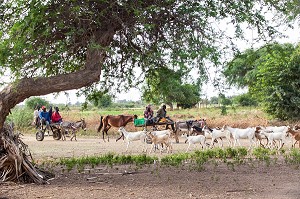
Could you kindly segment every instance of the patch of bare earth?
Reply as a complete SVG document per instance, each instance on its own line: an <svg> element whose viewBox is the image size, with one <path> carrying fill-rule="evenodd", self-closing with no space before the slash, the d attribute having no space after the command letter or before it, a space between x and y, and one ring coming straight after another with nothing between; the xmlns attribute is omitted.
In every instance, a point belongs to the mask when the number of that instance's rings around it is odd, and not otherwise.
<svg viewBox="0 0 300 199"><path fill-rule="evenodd" d="M103 166L99 166L93 169L87 168L80 172L75 169L69 172L60 167L51 168L57 176L47 184L43 185L29 184L0 183L0 198L108 198L223 198L262 198L295 199L300 198L300 172L293 164L293 166L278 162L267 166L262 163L256 164L254 167L247 164L237 165L233 168L223 164L216 166L212 164L205 165L204 170L199 171L191 167L191 165L185 165L178 168L162 166L155 164L148 166L138 167L134 165L116 165L112 167ZM24 140L32 151L33 155L36 160L60 157L64 157L88 155L103 154L109 151L114 151L117 153L124 153L126 147L123 142L116 142L112 140L108 143L99 142L99 138L83 138L79 137L77 142L69 142L55 141L50 137L46 137L44 141L40 142L35 141L33 136L25 135ZM130 153L135 154L141 149L142 145L134 142L130 148ZM173 146L174 150L183 152L187 145L182 142Z"/></svg>

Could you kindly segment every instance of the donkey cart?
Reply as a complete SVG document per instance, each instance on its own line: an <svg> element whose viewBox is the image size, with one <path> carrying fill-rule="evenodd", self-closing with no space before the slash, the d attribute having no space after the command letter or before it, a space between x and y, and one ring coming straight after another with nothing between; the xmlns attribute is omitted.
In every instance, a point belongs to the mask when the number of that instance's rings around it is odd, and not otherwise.
<svg viewBox="0 0 300 199"><path fill-rule="evenodd" d="M60 140L62 136L60 125L59 123L52 123L54 124L50 124L49 127L48 131L49 133L49 129L52 133L53 139L56 140ZM36 133L36 140L39 141L43 141L45 135L46 129L47 131L46 125L41 124L38 131Z"/></svg>

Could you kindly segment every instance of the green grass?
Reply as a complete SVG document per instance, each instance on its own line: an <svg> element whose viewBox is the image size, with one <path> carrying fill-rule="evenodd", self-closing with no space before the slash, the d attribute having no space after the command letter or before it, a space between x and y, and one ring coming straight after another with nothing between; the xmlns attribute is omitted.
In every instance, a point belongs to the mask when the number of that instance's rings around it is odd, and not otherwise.
<svg viewBox="0 0 300 199"><path fill-rule="evenodd" d="M300 149L298 148L292 148L290 153L286 154L285 155L285 160L287 163L294 164L299 166L300 164Z"/></svg>
<svg viewBox="0 0 300 199"><path fill-rule="evenodd" d="M242 147L237 148L226 148L224 149L218 148L203 150L198 150L191 153L180 153L168 155L159 158L155 156L149 156L144 154L140 155L117 155L113 153L109 153L104 155L98 156L88 156L76 158L63 158L59 159L58 164L66 166L67 170L69 171L76 167L80 171L86 166L94 167L98 165L108 165L112 167L115 165L121 165L134 164L138 166L146 165L150 165L156 162L163 166L172 166L179 167L185 165L185 164L194 165L196 169L203 170L205 163L210 162L214 163L217 167L218 162L225 162L228 166L234 170L234 165L243 163L248 162L253 160L253 158L259 162L266 162L268 167L272 162L271 160L274 160L274 164L280 156L284 155L286 163L298 165L300 164L300 149L293 149L289 152L279 153L273 150L262 148L257 148L253 149L252 153L248 152L246 148Z"/></svg>

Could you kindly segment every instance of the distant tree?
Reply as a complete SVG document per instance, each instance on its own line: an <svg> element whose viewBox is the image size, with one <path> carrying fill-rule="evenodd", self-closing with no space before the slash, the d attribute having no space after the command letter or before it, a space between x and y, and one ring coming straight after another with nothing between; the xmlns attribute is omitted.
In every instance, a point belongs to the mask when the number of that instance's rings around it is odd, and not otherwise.
<svg viewBox="0 0 300 199"><path fill-rule="evenodd" d="M257 100L256 100L248 93L244 93L246 94L243 94L233 97L233 102L238 105L241 106L257 106L258 104Z"/></svg>
<svg viewBox="0 0 300 199"><path fill-rule="evenodd" d="M50 105L50 104L47 100L37 97L30 97L32 98L28 98L25 102L26 109L27 108L31 109L33 110L37 108L37 106L40 106L40 108L43 106L49 107Z"/></svg>
<svg viewBox="0 0 300 199"><path fill-rule="evenodd" d="M98 107L109 107L112 103L112 101L113 97L107 93L107 91L102 92L100 91L95 91L93 92L87 96L87 100L95 106Z"/></svg>
<svg viewBox="0 0 300 199"><path fill-rule="evenodd" d="M106 94L102 96L99 100L98 108L99 107L108 107L112 105L112 103L113 97L110 95Z"/></svg>
<svg viewBox="0 0 300 199"><path fill-rule="evenodd" d="M219 102L219 98L216 96L212 96L214 97L211 97L209 101L211 105L212 104L218 104Z"/></svg>
<svg viewBox="0 0 300 199"><path fill-rule="evenodd" d="M199 85L195 84L184 84L180 86L180 91L178 91L182 93L182 98L177 99L173 99L183 108L190 108L195 107L195 106L200 100L200 92Z"/></svg>
<svg viewBox="0 0 300 199"><path fill-rule="evenodd" d="M155 104L159 104L164 103L168 105L173 109L173 103L177 103L182 105L182 107L191 107L198 103L200 99L200 83L193 83L191 84L187 83L183 83L183 79L188 79L188 70L175 70L164 67L150 72L152 74L146 74L147 77L146 82L142 89L142 97L144 101L151 102Z"/></svg>
<svg viewBox="0 0 300 199"><path fill-rule="evenodd" d="M232 99L228 97L227 98L224 94L220 94L218 99L220 104L225 106L229 106L232 105Z"/></svg>

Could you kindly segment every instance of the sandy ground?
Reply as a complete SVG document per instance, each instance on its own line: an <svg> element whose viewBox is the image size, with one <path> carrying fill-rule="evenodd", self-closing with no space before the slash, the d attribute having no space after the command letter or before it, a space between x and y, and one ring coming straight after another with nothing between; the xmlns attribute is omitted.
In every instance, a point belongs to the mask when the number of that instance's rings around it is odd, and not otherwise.
<svg viewBox="0 0 300 199"><path fill-rule="evenodd" d="M7 198L223 198L264 198L293 199L300 198L300 171L293 165L288 165L279 162L269 166L259 163L255 167L245 164L237 166L233 169L225 165L221 164L217 166L210 165L206 165L204 170L199 171L195 169L191 169L188 165L177 168L171 167L162 167L155 164L138 168L134 165L126 165L110 167L102 166L92 169L86 169L80 173L75 169L68 173L64 168L57 167L52 170L57 176L47 184L43 185L29 184L0 183L0 199ZM36 141L34 135L26 135L22 138L31 151L36 162L48 159L53 159L61 157L76 157L86 155L94 155L105 154L109 152L113 152L118 154L140 154L144 146L139 142L134 142L129 147L129 151L125 153L126 143L121 141L115 142L115 138L111 138L110 142L105 143L98 137L78 137L78 141L57 141L51 137L45 137L45 140L41 142ZM187 146L181 138L179 144L173 144L173 153L185 151ZM157 152L152 155L160 156L161 155ZM286 147L290 147L290 142L288 142ZM200 149L200 144L195 148ZM145 145L149 149L150 145Z"/></svg>

